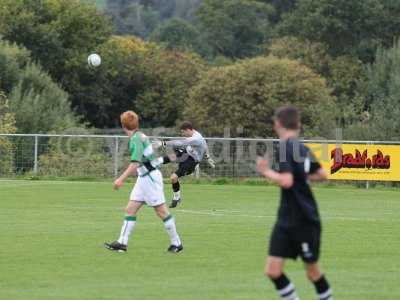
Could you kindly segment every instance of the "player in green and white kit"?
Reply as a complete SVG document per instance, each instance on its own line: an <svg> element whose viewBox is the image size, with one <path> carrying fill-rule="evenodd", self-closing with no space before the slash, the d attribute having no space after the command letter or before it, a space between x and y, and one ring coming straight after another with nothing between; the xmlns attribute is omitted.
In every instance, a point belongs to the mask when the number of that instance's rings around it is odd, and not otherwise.
<svg viewBox="0 0 400 300"><path fill-rule="evenodd" d="M116 190L120 188L128 177L134 174L139 175L136 183L130 195L130 199L126 208L126 216L121 231L120 236L118 240L110 243L105 243L106 249L122 252L127 252L128 239L134 228L136 223L136 216L141 207L145 204L154 208L157 215L163 220L165 228L170 238L171 244L167 251L176 253L183 250L182 243L176 229L175 220L170 214L166 205L165 200L162 174L159 170L159 167L162 163L162 158L157 158L154 153L152 146L147 136L138 131L139 120L137 115L132 111L127 111L121 115L121 121L123 129L130 138L129 143L129 148L131 155L131 163L125 171L114 183L114 189Z"/></svg>

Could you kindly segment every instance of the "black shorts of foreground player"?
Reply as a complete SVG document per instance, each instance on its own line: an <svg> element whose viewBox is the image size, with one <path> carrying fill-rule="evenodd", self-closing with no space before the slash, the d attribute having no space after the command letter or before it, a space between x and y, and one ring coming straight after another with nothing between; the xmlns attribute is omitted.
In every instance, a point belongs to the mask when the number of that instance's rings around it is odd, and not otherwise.
<svg viewBox="0 0 400 300"><path fill-rule="evenodd" d="M168 145L173 147L175 154L163 157L163 163L166 164L173 162L178 162L178 169L170 176L173 192L173 196L170 208L175 208L181 201L181 191L179 179L180 178L194 173L199 163L205 158L210 166L214 169L215 165L208 152L207 143L201 134L193 128L193 125L189 122L185 120L180 127L181 135L186 138L179 140L174 140L159 142L155 144L155 147L161 146L165 148Z"/></svg>
<svg viewBox="0 0 400 300"><path fill-rule="evenodd" d="M276 171L269 167L269 162L265 159L257 159L257 170L265 177L281 187L281 197L277 220L270 239L269 252L265 268L265 273L273 282L280 297L286 300L299 300L295 287L284 272L284 259L295 259L300 256L304 263L307 277L314 284L318 300L333 300L330 286L319 265L320 247L321 223L317 205L308 181L321 181L326 179L326 174L309 149L298 140L300 125L300 115L296 108L290 106L277 109L274 119L274 128L280 139L278 158L279 167Z"/></svg>

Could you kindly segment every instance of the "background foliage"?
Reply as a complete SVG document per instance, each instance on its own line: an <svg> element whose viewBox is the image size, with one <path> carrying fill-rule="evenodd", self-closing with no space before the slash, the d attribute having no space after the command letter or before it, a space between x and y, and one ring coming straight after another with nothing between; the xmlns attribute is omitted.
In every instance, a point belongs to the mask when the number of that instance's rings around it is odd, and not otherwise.
<svg viewBox="0 0 400 300"><path fill-rule="evenodd" d="M261 116L246 114L253 110L264 113L264 119L269 119L273 106L289 102L298 103L304 110L304 135L329 136L335 127L342 127L346 137L389 139L399 135L398 123L399 113L397 74L398 39L400 32L400 2L391 0L323 0L319 1L305 0L111 0L107 1L51 0L0 0L0 88L8 99L8 106L15 119L17 132L59 132L71 127L114 128L119 126L118 117L122 110L135 109L141 114L143 127L172 126L184 118L194 119L210 134L218 134L217 123L211 116L217 115L220 128L240 123L246 128L245 135L271 135L269 124L262 125ZM102 66L93 70L86 65L86 57L93 52L99 53L103 60ZM290 65L305 72L303 78L296 72L289 76ZM253 66L255 61L264 67ZM326 118L328 123L317 123ZM210 121L205 123L207 112Z"/></svg>
<svg viewBox="0 0 400 300"><path fill-rule="evenodd" d="M0 91L0 133L16 133L15 120L14 115L10 112L7 99L4 93ZM0 136L0 174L11 174L13 167L13 154L12 156L13 147L12 143L6 138Z"/></svg>
<svg viewBox="0 0 400 300"><path fill-rule="evenodd" d="M231 128L243 128L245 136L273 136L272 123L271 117L276 107L291 103L302 109L304 126L310 134L324 132L326 127L333 124L334 112L328 110L334 108L335 98L330 95L330 91L323 78L316 74L312 70L296 61L269 56L245 60L230 66L214 68L202 76L201 80L191 91L185 110L185 117L195 121L196 125L214 135L222 135L224 129L221 124Z"/></svg>

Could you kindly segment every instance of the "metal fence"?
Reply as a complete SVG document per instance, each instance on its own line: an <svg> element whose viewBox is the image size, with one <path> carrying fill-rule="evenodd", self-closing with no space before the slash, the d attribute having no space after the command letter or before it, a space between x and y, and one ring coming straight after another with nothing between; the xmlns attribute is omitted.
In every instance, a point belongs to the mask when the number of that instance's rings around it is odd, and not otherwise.
<svg viewBox="0 0 400 300"><path fill-rule="evenodd" d="M116 177L129 162L128 141L127 136L113 135L67 135L45 134L0 134L0 177L12 177L22 175L33 175L51 177ZM220 138L219 138L206 138L212 157L216 163L216 169L210 168L206 162L201 162L197 176L206 177L215 177L244 178L257 176L255 169L256 156L268 154L272 159L277 148L277 139ZM391 142L347 141L339 143L370 144L400 144ZM165 175L169 174L177 167L172 164L164 166L162 170ZM337 143L337 141L321 140L309 140L305 142L326 143ZM151 139L171 139L174 137L151 137ZM172 149L167 149L168 153Z"/></svg>

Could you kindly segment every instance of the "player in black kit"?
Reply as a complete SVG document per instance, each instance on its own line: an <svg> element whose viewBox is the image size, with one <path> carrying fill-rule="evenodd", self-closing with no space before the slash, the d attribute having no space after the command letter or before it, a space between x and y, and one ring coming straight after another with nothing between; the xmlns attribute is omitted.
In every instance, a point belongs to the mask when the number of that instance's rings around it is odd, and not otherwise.
<svg viewBox="0 0 400 300"><path fill-rule="evenodd" d="M265 273L274 284L281 298L285 300L299 300L295 288L283 271L285 259L295 259L300 256L304 262L307 276L314 285L319 300L333 300L330 286L319 266L321 223L317 205L308 182L313 181L321 181L326 179L326 174L309 149L298 140L300 125L300 116L297 108L286 106L277 110L274 117L274 129L278 135L280 140L278 158L279 166L278 170L271 170L267 159L258 159L257 164L257 170L265 177L281 187L281 198L277 221L273 229L270 240L269 253L265 269Z"/></svg>

